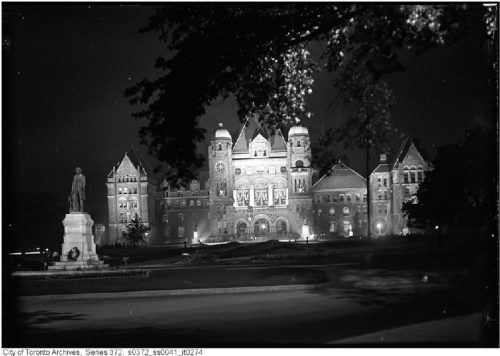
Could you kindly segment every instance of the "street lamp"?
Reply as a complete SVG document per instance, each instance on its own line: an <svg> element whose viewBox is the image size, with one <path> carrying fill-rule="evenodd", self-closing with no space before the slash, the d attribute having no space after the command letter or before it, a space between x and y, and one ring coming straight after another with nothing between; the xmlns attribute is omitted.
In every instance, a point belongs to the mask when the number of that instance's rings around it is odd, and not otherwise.
<svg viewBox="0 0 500 356"><path fill-rule="evenodd" d="M378 234L380 237L381 233L382 223L378 222L376 226L378 230Z"/></svg>

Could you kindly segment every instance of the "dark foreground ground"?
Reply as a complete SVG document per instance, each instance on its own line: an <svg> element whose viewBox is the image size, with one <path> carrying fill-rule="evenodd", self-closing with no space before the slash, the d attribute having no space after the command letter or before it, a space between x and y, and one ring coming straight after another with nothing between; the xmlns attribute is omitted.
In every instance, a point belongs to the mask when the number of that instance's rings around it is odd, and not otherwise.
<svg viewBox="0 0 500 356"><path fill-rule="evenodd" d="M199 253L197 261L174 264L167 260L177 254L162 259L157 255L151 260L144 258L132 264L133 269L142 268L146 273L117 277L105 276L82 279L76 278L17 278L4 281L4 290L9 287L8 299L4 298L3 323L3 347L42 347L235 346L239 347L278 346L421 346L498 347L498 274L494 250L490 255L476 246L451 246L443 248L427 244L387 244L326 247L281 245L272 242L266 245L228 246L210 249L209 253ZM361 342L358 336L426 322L419 330L434 329L433 338L400 338L403 345L393 338L390 342ZM123 291L138 291L226 287L231 286L261 286L261 291L250 293L221 293L214 290L210 294L154 296L144 292L139 295L126 296ZM309 290L267 291L264 286L308 284ZM114 293L104 298L97 294L79 298L77 293L102 292ZM37 295L74 294L74 299ZM453 321L461 317L468 321L465 329ZM243 253L242 249L251 249L251 258Z"/></svg>

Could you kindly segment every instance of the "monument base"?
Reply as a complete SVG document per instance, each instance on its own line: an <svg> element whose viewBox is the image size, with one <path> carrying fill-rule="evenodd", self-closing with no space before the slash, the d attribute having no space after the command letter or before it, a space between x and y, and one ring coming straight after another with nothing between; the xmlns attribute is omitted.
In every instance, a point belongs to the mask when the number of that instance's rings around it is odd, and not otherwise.
<svg viewBox="0 0 500 356"><path fill-rule="evenodd" d="M92 233L92 227L94 223L89 214L82 212L71 212L65 216L63 222L65 234L62 246L61 258L61 262L55 262L53 266L49 266L49 270L67 270L90 269L97 269L107 267L99 258L96 252L96 247Z"/></svg>
<svg viewBox="0 0 500 356"><path fill-rule="evenodd" d="M90 260L88 261L68 261L54 262L54 265L48 267L49 270L95 270L110 267L102 261L98 260L96 261Z"/></svg>

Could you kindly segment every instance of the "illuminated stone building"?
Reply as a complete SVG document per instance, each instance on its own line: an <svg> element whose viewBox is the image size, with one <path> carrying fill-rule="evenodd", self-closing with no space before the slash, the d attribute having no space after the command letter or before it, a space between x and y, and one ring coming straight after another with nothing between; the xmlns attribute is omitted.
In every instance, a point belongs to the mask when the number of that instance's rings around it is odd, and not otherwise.
<svg viewBox="0 0 500 356"><path fill-rule="evenodd" d="M311 221L312 201L310 191L312 184L312 171L310 163L311 150L308 129L302 126L294 126L289 129L287 140L279 129L272 133L263 129L255 119L250 118L240 130L234 141L231 135L221 124L214 133L210 142L208 156L210 184L210 236L217 238L244 241L266 240L271 238L286 239L296 238L300 236L304 222Z"/></svg>
<svg viewBox="0 0 500 356"><path fill-rule="evenodd" d="M108 212L108 235L107 244L123 243L123 232L126 230L125 225L134 218L136 213L142 220L144 224L151 227L147 242L153 241L156 235L155 216L155 196L157 189L156 177L148 166L146 162L135 148L131 147L125 154L122 160L116 164L108 175L106 184L107 188Z"/></svg>
<svg viewBox="0 0 500 356"><path fill-rule="evenodd" d="M406 225L407 221L403 214L402 209L403 203L410 200L415 201L415 195L418 189L419 183L423 181L426 171L432 168L428 162L424 160L414 143L410 138L406 138L397 152L395 159L392 163L388 163L386 155L380 155L380 163L371 174L370 179L370 183L372 198L372 231L379 235L392 234L406 234L410 232Z"/></svg>
<svg viewBox="0 0 500 356"><path fill-rule="evenodd" d="M208 172L201 172L198 179L194 180L186 187L171 187L165 179L160 185L161 191L157 193L158 208L159 213L158 220L161 231L161 241L164 243L181 243L185 241L195 243L200 240L205 240L210 234L208 218L210 202L209 195L210 191L209 184Z"/></svg>
<svg viewBox="0 0 500 356"><path fill-rule="evenodd" d="M367 202L366 183L366 179L356 172L344 164L339 162L332 167L328 174L322 177L314 184L312 188L314 211L314 234L321 236L366 236L367 228L366 203Z"/></svg>
<svg viewBox="0 0 500 356"><path fill-rule="evenodd" d="M211 136L208 151L208 171L203 172L187 186L178 188L170 186L165 180L156 188L155 178L134 150L129 151L108 176L109 243L119 242L126 223L137 212L144 222L152 226L151 238L158 243L196 243L200 241L263 241L269 239L293 240L312 236L367 236L366 179L340 161L333 166L328 174L313 182L310 140L308 129L299 125L291 127L285 136L281 129L272 133L262 128L256 119L251 118L233 136L220 124ZM381 155L380 163L370 175L371 201L371 229L373 237L390 234L405 234L409 232L402 211L403 202L413 199L426 170L430 168L410 139L406 139L390 164L385 155Z"/></svg>

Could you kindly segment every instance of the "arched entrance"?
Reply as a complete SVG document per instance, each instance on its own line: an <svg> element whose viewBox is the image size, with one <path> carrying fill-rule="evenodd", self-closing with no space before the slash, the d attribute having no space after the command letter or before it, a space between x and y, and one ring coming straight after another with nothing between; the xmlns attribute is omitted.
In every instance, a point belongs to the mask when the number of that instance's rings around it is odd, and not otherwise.
<svg viewBox="0 0 500 356"><path fill-rule="evenodd" d="M248 238L248 230L247 223L242 221L239 221L236 228L236 235L238 240L244 240Z"/></svg>
<svg viewBox="0 0 500 356"><path fill-rule="evenodd" d="M268 238L269 236L270 229L268 221L264 219L259 219L255 221L254 226L254 236L257 238L264 238L264 237Z"/></svg>
<svg viewBox="0 0 500 356"><path fill-rule="evenodd" d="M278 220L276 223L276 234L278 238L286 238L288 235L287 223L283 220Z"/></svg>

